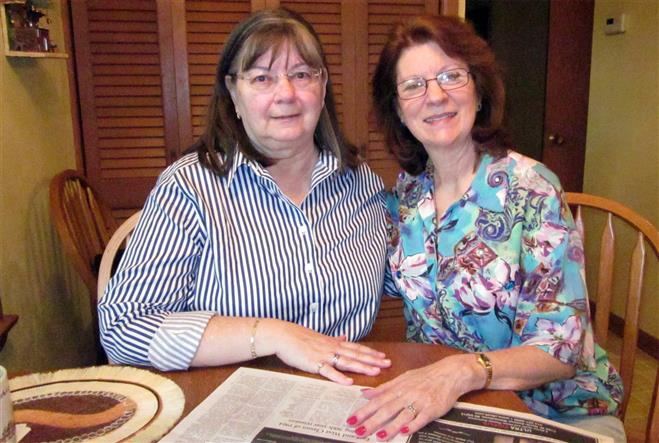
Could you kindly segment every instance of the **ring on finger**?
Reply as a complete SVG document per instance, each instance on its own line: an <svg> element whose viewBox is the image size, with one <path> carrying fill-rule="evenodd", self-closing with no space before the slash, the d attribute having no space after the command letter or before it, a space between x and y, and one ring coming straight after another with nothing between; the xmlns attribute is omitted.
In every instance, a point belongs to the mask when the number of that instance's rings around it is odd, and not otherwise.
<svg viewBox="0 0 659 443"><path fill-rule="evenodd" d="M325 366L325 362L323 361L321 361L317 363L317 373L320 373L321 369Z"/></svg>
<svg viewBox="0 0 659 443"><path fill-rule="evenodd" d="M332 366L336 367L338 363L340 356L338 353L335 353L333 356L331 363Z"/></svg>
<svg viewBox="0 0 659 443"><path fill-rule="evenodd" d="M406 406L406 409L412 413L414 419L417 417L418 413L418 412L414 406L414 402L412 402Z"/></svg>

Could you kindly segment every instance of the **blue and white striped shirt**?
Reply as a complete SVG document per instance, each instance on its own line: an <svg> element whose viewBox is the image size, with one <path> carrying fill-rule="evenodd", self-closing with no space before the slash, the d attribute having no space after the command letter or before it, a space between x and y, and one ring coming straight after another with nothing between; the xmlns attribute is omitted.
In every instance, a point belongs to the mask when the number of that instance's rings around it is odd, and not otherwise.
<svg viewBox="0 0 659 443"><path fill-rule="evenodd" d="M298 208L280 190L265 168L239 154L229 174L222 178L202 166L194 153L183 157L163 172L148 199L126 252L99 305L99 319L102 343L111 360L119 363L154 366L162 370L184 369L189 367L208 322L213 315L275 318L291 321L331 336L346 335L349 340L358 340L369 332L379 305L385 261L385 225L382 181L365 164L342 174L338 172L338 160L324 149L313 171L309 194Z"/></svg>

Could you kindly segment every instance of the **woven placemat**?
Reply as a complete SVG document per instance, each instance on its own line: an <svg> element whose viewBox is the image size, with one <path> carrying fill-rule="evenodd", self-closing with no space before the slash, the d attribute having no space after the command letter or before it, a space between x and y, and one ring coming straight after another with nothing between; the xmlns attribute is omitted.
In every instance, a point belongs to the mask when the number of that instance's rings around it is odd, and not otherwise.
<svg viewBox="0 0 659 443"><path fill-rule="evenodd" d="M79 369L68 369L47 373L37 373L14 378L9 381L16 424L26 424L31 430L20 442L65 442L94 441L108 443L122 441L154 441L163 436L178 420L184 408L185 398L179 386L171 380L143 369L117 366L98 366Z"/></svg>

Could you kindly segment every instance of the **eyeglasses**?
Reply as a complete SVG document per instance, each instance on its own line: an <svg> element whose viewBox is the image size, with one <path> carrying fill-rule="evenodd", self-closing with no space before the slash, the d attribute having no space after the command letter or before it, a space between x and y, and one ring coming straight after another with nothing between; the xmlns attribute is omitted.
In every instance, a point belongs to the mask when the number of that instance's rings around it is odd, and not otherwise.
<svg viewBox="0 0 659 443"><path fill-rule="evenodd" d="M420 97L426 94L428 86L428 82L432 80L436 80L439 86L445 91L457 89L465 86L469 83L470 73L467 69L457 68L441 72L435 77L427 79L417 76L407 79L397 84L397 94L400 99L407 100Z"/></svg>
<svg viewBox="0 0 659 443"><path fill-rule="evenodd" d="M304 89L318 82L322 74L322 69L311 68L307 67L300 67L285 73L277 74L253 72L248 72L240 74L230 74L231 77L235 77L247 81L250 87L259 92L268 92L272 90L282 77L286 77L291 85L297 89Z"/></svg>

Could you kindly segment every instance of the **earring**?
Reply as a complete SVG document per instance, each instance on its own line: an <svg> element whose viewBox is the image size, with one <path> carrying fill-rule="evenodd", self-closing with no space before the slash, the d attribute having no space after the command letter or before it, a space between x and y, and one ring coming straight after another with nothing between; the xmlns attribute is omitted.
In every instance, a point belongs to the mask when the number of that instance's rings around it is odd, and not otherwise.
<svg viewBox="0 0 659 443"><path fill-rule="evenodd" d="M241 120L241 116L237 110L236 112L236 116L238 120Z"/></svg>
<svg viewBox="0 0 659 443"><path fill-rule="evenodd" d="M480 112L482 108L482 104L480 101L477 105L477 112Z"/></svg>

